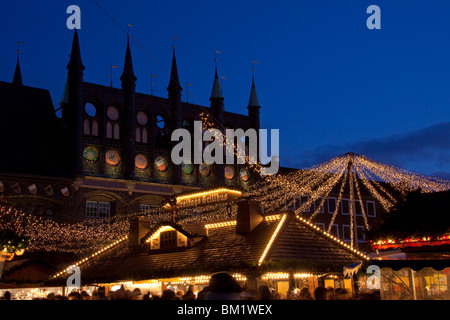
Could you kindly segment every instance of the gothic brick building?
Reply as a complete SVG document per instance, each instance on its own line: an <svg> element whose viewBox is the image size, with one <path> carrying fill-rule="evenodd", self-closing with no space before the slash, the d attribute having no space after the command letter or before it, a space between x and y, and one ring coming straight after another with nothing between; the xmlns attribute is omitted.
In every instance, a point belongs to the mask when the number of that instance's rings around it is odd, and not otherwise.
<svg viewBox="0 0 450 320"><path fill-rule="evenodd" d="M170 138L173 130L179 128L193 129L193 122L201 119L201 114L207 112L222 131L226 128L259 129L259 105L253 81L248 108L248 116L225 111L224 101L216 67L209 107L197 105L181 101L181 91L174 48L167 98L136 92L135 85L137 79L134 72L130 43L128 38L121 82L121 89L85 82L83 78L84 69L77 30L75 30L73 40L64 95L61 102L62 118L56 117L49 91L23 85L18 58L13 83L0 82L0 123L1 145L4 153L0 160L0 193L13 205L34 214L59 221L75 222L88 218L102 218L139 211L158 211L162 201L175 193L188 191L194 188L204 188L223 186L245 189L252 185L259 177L243 165L173 164L170 159L173 143Z"/></svg>

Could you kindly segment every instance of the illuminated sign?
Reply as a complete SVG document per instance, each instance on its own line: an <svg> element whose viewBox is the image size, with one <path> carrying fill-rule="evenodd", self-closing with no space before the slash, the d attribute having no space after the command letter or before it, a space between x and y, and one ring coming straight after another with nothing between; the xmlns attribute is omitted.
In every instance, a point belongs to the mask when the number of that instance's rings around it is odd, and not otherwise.
<svg viewBox="0 0 450 320"><path fill-rule="evenodd" d="M176 204L178 209L183 209L200 207L223 202L227 202L235 200L242 196L242 191L233 190L231 189L221 188L213 190L200 192L187 195L181 195L176 197Z"/></svg>

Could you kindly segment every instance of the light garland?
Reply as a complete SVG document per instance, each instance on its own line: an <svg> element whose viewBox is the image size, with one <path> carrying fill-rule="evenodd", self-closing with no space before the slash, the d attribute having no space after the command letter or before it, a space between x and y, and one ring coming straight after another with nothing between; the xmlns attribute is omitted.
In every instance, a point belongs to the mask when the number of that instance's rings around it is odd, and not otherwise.
<svg viewBox="0 0 450 320"><path fill-rule="evenodd" d="M333 235L327 232L322 230L322 229L315 225L311 222L297 215L297 219L316 231L321 233L328 238L332 240L336 243L340 245L344 248L361 257L367 260L371 260L368 256L352 247Z"/></svg>
<svg viewBox="0 0 450 320"><path fill-rule="evenodd" d="M374 249L380 248L399 247L404 246L402 245L417 244L432 245L433 243L438 245L439 244L446 244L450 243L450 235L443 235L445 236L436 237L430 238L432 237L415 237L403 239L383 239L372 242L371 244Z"/></svg>
<svg viewBox="0 0 450 320"><path fill-rule="evenodd" d="M265 281L270 280L285 280L289 279L289 273L283 272L278 272L274 273L267 273L261 276L261 280ZM298 279L309 278L315 275L311 273L297 273L293 274L293 279ZM328 275L331 277L336 277L337 279L337 276ZM320 277L320 275L316 275L316 276Z"/></svg>
<svg viewBox="0 0 450 320"><path fill-rule="evenodd" d="M160 233L167 230L173 230L175 229L170 226L166 225L162 225L164 226L161 226L149 237L145 240L145 243L150 243L152 240L157 238L158 236L159 238Z"/></svg>
<svg viewBox="0 0 450 320"><path fill-rule="evenodd" d="M93 258L116 246L121 243L127 239L128 239L128 236L126 236L122 238L94 253L89 256L74 263L71 265L80 266L84 264ZM57 278L61 276L66 274L69 269L69 267L68 267L51 277L52 278Z"/></svg>
<svg viewBox="0 0 450 320"><path fill-rule="evenodd" d="M9 229L15 231L18 235L30 237L31 241L28 251L50 251L69 252L85 256L102 249L107 245L122 238L128 234L130 219L141 214L137 212L124 216L115 216L107 219L97 220L88 220L77 223L57 223L13 208L2 201L0 205L0 229ZM330 232L341 205L344 194L344 189L349 175L347 171L349 156L345 155L315 166L305 170L298 170L290 173L266 176L256 188L238 194L239 191L223 188L219 188L244 196L252 196L261 202L265 213L279 212L287 206L295 206L295 214L314 219L317 215L317 210L313 212L314 217L308 216L301 211L322 197L320 205L323 205L334 189L340 187L335 210L331 216L327 231ZM363 156L352 154L350 158L353 164L354 175L353 179L357 196L363 205L363 196L371 196L381 205L384 210L389 210L394 204L395 195L388 190L392 190L398 194L419 187L425 192L441 191L450 189L450 182L440 179L427 177L373 161ZM234 201L228 204L222 203L208 204L200 209L182 209L177 211L177 222L181 224L225 220L236 217L237 205ZM159 215L152 216L150 220L150 227L156 226L162 221L172 220L171 212L164 212ZM309 195L308 201L298 206L298 199L304 194ZM364 207L362 207L365 228L370 227ZM286 195L291 195L290 201L285 201ZM361 186L365 187L366 194L362 194ZM342 175L341 179L337 178Z"/></svg>
<svg viewBox="0 0 450 320"><path fill-rule="evenodd" d="M214 130L214 140L220 141L220 147L222 148L225 146L227 153L232 154L238 159L237 163L242 163L257 173L260 173L262 167L259 161L253 156L251 156L245 152L242 156L238 151L238 147L236 143L231 144L231 145L224 143L224 137L218 132ZM202 121L202 127L204 131L211 129L215 129L223 127L219 124L207 110L204 111L200 113L200 117Z"/></svg>
<svg viewBox="0 0 450 320"><path fill-rule="evenodd" d="M229 226L235 226L237 224L236 220L232 221L228 221L216 223L210 224L206 224L205 227L207 229L219 228Z"/></svg>
<svg viewBox="0 0 450 320"><path fill-rule="evenodd" d="M193 198L202 197L206 196L223 192L230 193L235 195L242 196L242 192L238 190L229 189L225 188L219 188L221 189L216 189L208 191L204 191L187 195L181 196L177 196L175 197L177 201L179 201Z"/></svg>
<svg viewBox="0 0 450 320"><path fill-rule="evenodd" d="M271 238L265 248L258 262L258 266L262 266L261 265L265 258L272 245L272 244L276 238L277 235L285 221L287 216L287 214L284 214L281 219L281 220L278 225Z"/></svg>
<svg viewBox="0 0 450 320"><path fill-rule="evenodd" d="M167 281L173 284L202 284L207 283L210 281L211 275L199 275L201 276L187 277L180 277L178 281ZM237 273L233 273L235 274L232 274L233 278L239 281L243 282L247 281L247 278L243 275Z"/></svg>

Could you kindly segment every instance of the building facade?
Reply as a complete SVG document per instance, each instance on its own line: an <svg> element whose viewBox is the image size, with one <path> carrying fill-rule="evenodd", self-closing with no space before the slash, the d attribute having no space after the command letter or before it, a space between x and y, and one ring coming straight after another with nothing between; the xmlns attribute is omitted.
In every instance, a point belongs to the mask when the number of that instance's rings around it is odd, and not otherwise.
<svg viewBox="0 0 450 320"><path fill-rule="evenodd" d="M139 211L159 212L161 203L173 194L200 188L223 186L246 190L260 178L244 165L201 164L187 163L176 165L171 161L171 151L176 142L171 142L171 134L175 129L184 128L192 132L194 121L204 119L207 114L218 130L259 128L259 105L253 81L248 108L248 115L226 112L216 67L209 107L197 105L181 101L182 88L180 84L174 47L170 79L167 89L169 95L165 98L135 91L136 81L129 38L127 44L121 82L121 89L85 82L83 76L85 68L83 64L78 32L75 28L64 94L61 103L62 118L56 117L49 91L23 85L18 59L12 83L0 82L1 95L3 150L8 150L12 156L3 158L0 163L0 191L11 204L30 213L58 221L75 222L85 219L100 219Z"/></svg>

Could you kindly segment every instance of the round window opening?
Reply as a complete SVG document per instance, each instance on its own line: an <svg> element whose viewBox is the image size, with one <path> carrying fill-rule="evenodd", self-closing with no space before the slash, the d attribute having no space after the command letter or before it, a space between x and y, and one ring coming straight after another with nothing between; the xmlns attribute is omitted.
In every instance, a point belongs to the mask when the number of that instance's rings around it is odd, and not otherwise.
<svg viewBox="0 0 450 320"><path fill-rule="evenodd" d="M163 129L165 128L165 121L163 117L159 115L157 115L156 118L156 124L158 128Z"/></svg>
<svg viewBox="0 0 450 320"><path fill-rule="evenodd" d="M140 125L144 126L147 125L148 121L148 117L146 113L142 111L139 111L137 114L137 121Z"/></svg>
<svg viewBox="0 0 450 320"><path fill-rule="evenodd" d="M85 110L86 114L90 116L91 117L97 116L96 115L96 107L91 103L86 103L85 106Z"/></svg>
<svg viewBox="0 0 450 320"><path fill-rule="evenodd" d="M119 111L116 107L112 106L109 106L107 109L107 115L110 120L115 121L119 119Z"/></svg>

